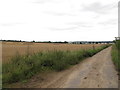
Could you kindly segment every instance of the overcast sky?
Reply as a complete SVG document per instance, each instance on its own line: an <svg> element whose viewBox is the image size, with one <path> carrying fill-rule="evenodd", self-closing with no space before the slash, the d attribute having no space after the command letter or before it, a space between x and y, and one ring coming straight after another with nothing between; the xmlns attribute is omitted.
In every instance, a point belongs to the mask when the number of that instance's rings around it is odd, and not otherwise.
<svg viewBox="0 0 120 90"><path fill-rule="evenodd" d="M0 0L0 39L19 40L25 40L29 41L33 40L40 41L101 41L112 40L115 38L114 37L118 36L118 0Z"/></svg>

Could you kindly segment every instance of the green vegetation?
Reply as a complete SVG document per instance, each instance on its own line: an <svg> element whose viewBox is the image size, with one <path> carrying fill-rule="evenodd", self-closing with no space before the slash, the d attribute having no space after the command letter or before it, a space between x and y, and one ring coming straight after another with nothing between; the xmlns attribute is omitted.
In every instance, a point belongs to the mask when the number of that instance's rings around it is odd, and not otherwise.
<svg viewBox="0 0 120 90"><path fill-rule="evenodd" d="M116 40L118 41L115 41L115 43L112 48L112 59L117 68L117 69L120 73L120 40Z"/></svg>
<svg viewBox="0 0 120 90"><path fill-rule="evenodd" d="M81 61L85 58L93 56L93 55L102 50L108 47L110 45L103 45L105 46L100 46L102 47L87 50L73 51L55 51L41 52L31 55L20 56L19 54L14 57L11 62L3 64L3 85L6 84L8 84L20 81L26 80L30 78L34 75L40 72L48 71L49 70L60 71L65 69L80 62Z"/></svg>

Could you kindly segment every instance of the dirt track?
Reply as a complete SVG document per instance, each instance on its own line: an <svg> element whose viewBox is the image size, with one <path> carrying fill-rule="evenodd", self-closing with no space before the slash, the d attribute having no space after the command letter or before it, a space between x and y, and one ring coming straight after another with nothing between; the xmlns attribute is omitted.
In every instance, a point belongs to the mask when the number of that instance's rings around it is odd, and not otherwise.
<svg viewBox="0 0 120 90"><path fill-rule="evenodd" d="M53 72L46 75L45 73L43 74L38 75L34 77L27 83L23 85L16 85L14 86L20 87L24 87L41 88L117 88L118 86L118 75L117 71L116 71L111 59L111 47L108 48L100 52L92 57L82 61L81 63L70 68L61 72ZM41 75L42 77L40 77ZM42 80L40 79L42 78Z"/></svg>

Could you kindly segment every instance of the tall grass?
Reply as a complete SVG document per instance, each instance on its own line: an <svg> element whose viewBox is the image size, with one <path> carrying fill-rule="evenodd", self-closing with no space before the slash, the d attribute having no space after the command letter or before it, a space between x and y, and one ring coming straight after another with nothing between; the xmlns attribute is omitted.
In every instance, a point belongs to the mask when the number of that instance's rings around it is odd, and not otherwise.
<svg viewBox="0 0 120 90"><path fill-rule="evenodd" d="M59 51L55 50L55 51L42 52L36 53L32 55L23 55L25 56L16 55L11 61L11 62L3 64L3 73L2 71L3 77L3 84L7 84L16 82L28 79L32 77L34 75L40 72L48 71L49 70L60 71L65 69L72 65L74 65L78 63L85 58L93 56L95 54L103 49L108 47L110 45L106 45L95 49L84 50L76 51Z"/></svg>
<svg viewBox="0 0 120 90"><path fill-rule="evenodd" d="M120 40L117 40L113 46L112 49L112 59L114 63L115 64L118 71L120 72Z"/></svg>

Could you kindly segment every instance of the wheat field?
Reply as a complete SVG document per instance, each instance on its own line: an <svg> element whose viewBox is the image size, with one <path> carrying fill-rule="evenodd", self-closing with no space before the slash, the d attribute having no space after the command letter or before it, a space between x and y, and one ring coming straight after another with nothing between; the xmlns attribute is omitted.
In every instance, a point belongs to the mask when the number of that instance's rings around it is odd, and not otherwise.
<svg viewBox="0 0 120 90"><path fill-rule="evenodd" d="M31 54L39 52L41 52L55 50L60 50L64 51L68 50L70 51L84 49L89 49L94 47L96 48L101 46L105 44L67 44L51 43L40 43L24 42L2 42L2 59L3 63L7 62L7 61L11 60L11 58L18 54L20 55Z"/></svg>

